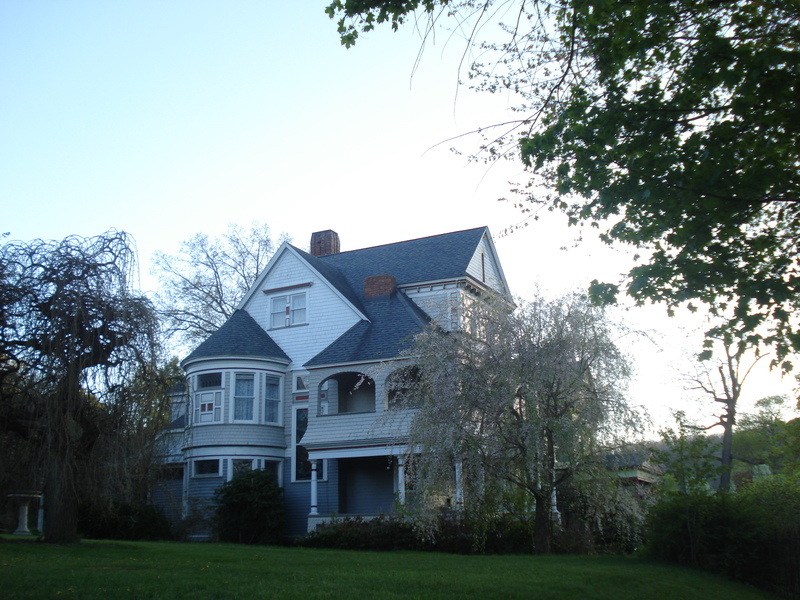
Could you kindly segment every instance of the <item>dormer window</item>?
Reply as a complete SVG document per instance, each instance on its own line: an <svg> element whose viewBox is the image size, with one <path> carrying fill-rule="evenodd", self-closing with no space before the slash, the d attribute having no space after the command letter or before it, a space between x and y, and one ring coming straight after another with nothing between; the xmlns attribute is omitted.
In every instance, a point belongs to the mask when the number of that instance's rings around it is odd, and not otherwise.
<svg viewBox="0 0 800 600"><path fill-rule="evenodd" d="M303 324L307 323L306 292L281 295L272 297L270 303L270 324L271 328L279 328Z"/></svg>

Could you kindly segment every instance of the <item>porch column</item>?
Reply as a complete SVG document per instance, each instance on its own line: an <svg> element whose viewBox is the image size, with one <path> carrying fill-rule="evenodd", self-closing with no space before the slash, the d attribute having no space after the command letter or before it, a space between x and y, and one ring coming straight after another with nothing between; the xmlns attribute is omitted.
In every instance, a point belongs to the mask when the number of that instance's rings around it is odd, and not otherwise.
<svg viewBox="0 0 800 600"><path fill-rule="evenodd" d="M313 459L310 460L311 466L311 498L310 515L314 516L318 515L318 498L317 494L318 474L317 467L319 460Z"/></svg>
<svg viewBox="0 0 800 600"><path fill-rule="evenodd" d="M398 458L398 501L400 505L405 505L406 499L406 487L405 464L405 460L402 456Z"/></svg>
<svg viewBox="0 0 800 600"><path fill-rule="evenodd" d="M455 463L455 501L456 509L459 510L463 509L463 492L462 469L462 461L458 459Z"/></svg>

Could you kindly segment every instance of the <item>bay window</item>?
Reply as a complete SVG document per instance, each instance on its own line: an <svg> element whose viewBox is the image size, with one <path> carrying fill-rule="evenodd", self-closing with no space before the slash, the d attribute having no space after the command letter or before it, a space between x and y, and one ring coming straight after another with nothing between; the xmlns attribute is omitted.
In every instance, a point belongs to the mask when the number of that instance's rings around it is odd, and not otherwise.
<svg viewBox="0 0 800 600"><path fill-rule="evenodd" d="M255 378L253 374L236 374L235 378L234 393L234 421L250 421L254 420L254 416Z"/></svg>

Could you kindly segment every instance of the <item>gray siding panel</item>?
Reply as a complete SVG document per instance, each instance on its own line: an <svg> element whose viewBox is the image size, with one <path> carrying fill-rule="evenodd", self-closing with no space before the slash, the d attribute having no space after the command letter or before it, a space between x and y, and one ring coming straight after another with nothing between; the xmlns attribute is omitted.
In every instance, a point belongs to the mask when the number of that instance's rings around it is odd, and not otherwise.
<svg viewBox="0 0 800 600"><path fill-rule="evenodd" d="M217 445L231 446L242 445L271 446L281 448L285 447L284 427L263 425L241 424L216 424L192 427L190 447Z"/></svg>
<svg viewBox="0 0 800 600"><path fill-rule="evenodd" d="M393 471L387 457L371 457L365 458L341 459L339 478L340 482L340 506L342 514L389 514L394 512L395 499L393 484Z"/></svg>
<svg viewBox="0 0 800 600"><path fill-rule="evenodd" d="M152 504L172 523L176 523L180 521L182 517L183 487L183 478L176 480L159 481L153 487L151 497Z"/></svg>

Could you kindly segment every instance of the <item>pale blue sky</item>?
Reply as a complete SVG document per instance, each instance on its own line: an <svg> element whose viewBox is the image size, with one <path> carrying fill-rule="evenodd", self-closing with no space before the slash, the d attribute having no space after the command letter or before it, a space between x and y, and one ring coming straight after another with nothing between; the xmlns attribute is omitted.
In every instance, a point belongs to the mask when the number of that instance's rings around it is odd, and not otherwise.
<svg viewBox="0 0 800 600"><path fill-rule="evenodd" d="M137 2L8 0L0 3L0 228L14 239L60 238L70 234L93 235L115 227L133 234L139 249L143 288L154 286L148 270L152 251L176 252L179 243L199 231L217 235L230 222L264 221L305 247L312 231L331 228L339 232L344 250L483 225L496 234L524 218L511 204L496 200L508 194L508 180L522 173L519 163L505 163L490 169L449 152L450 144L431 146L478 126L508 120L507 98L475 95L462 89L456 98L457 66L464 47L455 39L426 48L419 69L411 76L420 41L412 28L375 31L349 51L340 46L335 25L324 13L326 0L153 1ZM567 231L560 216L545 214L522 232L495 240L513 292L526 296L537 286L555 291L584 287L592 278L613 279L626 265L625 253L590 242L567 252L575 232ZM663 351L636 349L638 356L647 353L634 400L650 405L672 402L652 399L653 390L674 390L664 398L677 396L668 364L694 349L670 342ZM668 333L678 326L657 309L631 315L636 321ZM458 144L467 153L478 141L469 139Z"/></svg>

